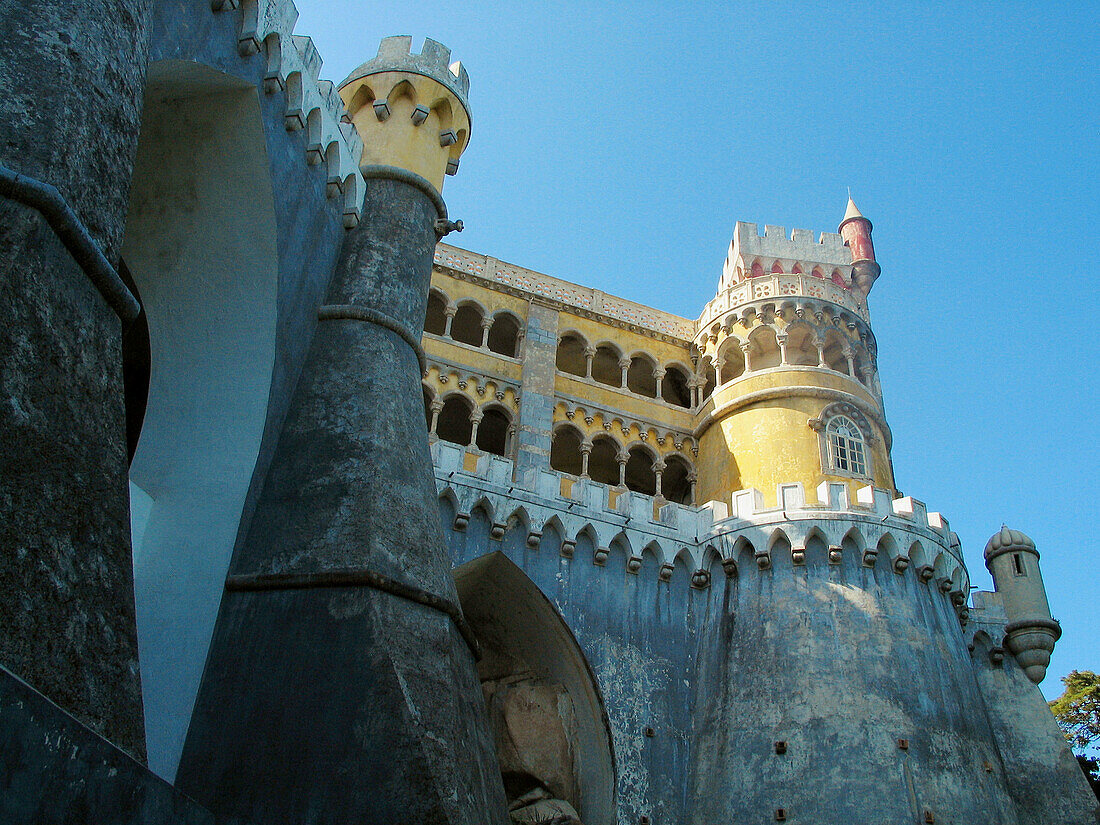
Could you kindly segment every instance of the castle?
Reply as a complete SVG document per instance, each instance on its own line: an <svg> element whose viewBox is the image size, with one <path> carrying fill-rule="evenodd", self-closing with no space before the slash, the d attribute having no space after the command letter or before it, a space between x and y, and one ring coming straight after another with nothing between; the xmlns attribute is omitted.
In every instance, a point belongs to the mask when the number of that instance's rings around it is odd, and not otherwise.
<svg viewBox="0 0 1100 825"><path fill-rule="evenodd" d="M134 0L25 4L0 0L12 33L0 67L18 81L0 101L7 127L0 176L3 288L0 572L0 819L5 822L240 823L900 823L1081 823L1095 820L1095 800L1037 688L1061 630L1049 613L1034 542L1003 526L984 549L997 592L972 592L958 541L944 516L896 490L868 297L879 274L869 222L850 199L835 235L737 222L714 296L696 319L679 317L444 243L456 229L441 194L471 138L468 74L438 42L393 38L338 86L319 78L321 61L288 0L224 0L187 4Z"/></svg>

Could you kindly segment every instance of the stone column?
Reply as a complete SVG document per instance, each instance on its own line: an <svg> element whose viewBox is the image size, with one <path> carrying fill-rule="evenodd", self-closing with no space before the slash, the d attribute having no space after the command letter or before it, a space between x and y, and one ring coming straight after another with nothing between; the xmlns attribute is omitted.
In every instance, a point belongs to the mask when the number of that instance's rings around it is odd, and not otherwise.
<svg viewBox="0 0 1100 825"><path fill-rule="evenodd" d="M625 451L617 453L616 458L619 468L619 487L625 487L625 482L626 466L629 459L629 453Z"/></svg>
<svg viewBox="0 0 1100 825"><path fill-rule="evenodd" d="M688 503L693 506L696 504L696 495L697 475L695 471L691 471L688 476L688 480L690 485L690 499Z"/></svg>
<svg viewBox="0 0 1100 825"><path fill-rule="evenodd" d="M462 615L437 514L436 488L425 428L417 416L424 356L419 344L439 223L446 213L440 194L444 165L456 160L439 141L421 141L428 148L411 169L373 162L362 165L367 182L360 224L349 231L253 517L234 556L176 784L221 818L256 822L369 823L419 822L505 825L505 800L475 665L474 641ZM465 118L466 75L448 71L449 52L429 39L422 55L409 55L407 38L385 40L378 58L359 68L341 89L366 146L394 146L418 128L438 128L433 115L410 120L411 101L399 97L384 124L356 93L368 75L380 96L400 80L422 84L421 94L447 98L455 119Z"/></svg>
<svg viewBox="0 0 1100 825"><path fill-rule="evenodd" d="M432 437L436 435L438 420L439 415L443 407L443 402L438 399L434 399L430 405L432 415L429 429L429 433Z"/></svg>
<svg viewBox="0 0 1100 825"><path fill-rule="evenodd" d="M749 372L752 371L750 356L751 344L747 343L742 343L740 347L744 355L745 365L745 372Z"/></svg>
<svg viewBox="0 0 1100 825"><path fill-rule="evenodd" d="M443 335L447 337L451 336L451 329L453 320L457 312L457 305L453 304L449 304L444 308L445 320L445 326Z"/></svg>
<svg viewBox="0 0 1100 825"><path fill-rule="evenodd" d="M590 456L593 448L593 445L591 441L586 440L581 442L580 448L582 460L582 467L581 478L589 478L588 468Z"/></svg>
<svg viewBox="0 0 1100 825"><path fill-rule="evenodd" d="M654 370L653 374L656 384L656 399L662 399L662 382L665 375L665 369L658 368Z"/></svg>
<svg viewBox="0 0 1100 825"><path fill-rule="evenodd" d="M824 352L824 343L820 341L816 341L816 347L819 358L818 367L826 367L827 365Z"/></svg>
<svg viewBox="0 0 1100 825"><path fill-rule="evenodd" d="M486 348L488 343L488 336L493 323L493 317L483 317L480 323L482 334L480 346L482 348Z"/></svg>
<svg viewBox="0 0 1100 825"><path fill-rule="evenodd" d="M471 432L469 446L477 450L477 434L479 425L483 418L483 412L479 409L474 409L470 416L471 424Z"/></svg>
<svg viewBox="0 0 1100 825"><path fill-rule="evenodd" d="M847 363L848 373L851 377L855 378L856 376L853 351L850 349L844 349L844 355Z"/></svg>
<svg viewBox="0 0 1100 825"><path fill-rule="evenodd" d="M592 379L592 374L593 360L597 350L593 347L586 347L584 351L586 362L586 378L590 380Z"/></svg>
<svg viewBox="0 0 1100 825"><path fill-rule="evenodd" d="M621 381L620 388L627 389L627 375L631 362L629 358L619 358L618 365L621 371Z"/></svg>
<svg viewBox="0 0 1100 825"><path fill-rule="evenodd" d="M558 335L558 311L549 305L532 300L528 310L528 322L522 361L522 381L523 389L518 418L515 480L523 486L533 490L539 469L549 469L556 370L556 355Z"/></svg>
<svg viewBox="0 0 1100 825"><path fill-rule="evenodd" d="M32 3L0 0L5 42L0 54L2 140L0 144L0 393L0 593L0 664L104 737L143 762L145 742L136 635L129 517L127 444L122 365L122 334L140 308L117 274L142 111L148 50L149 0L42 0Z"/></svg>
<svg viewBox="0 0 1100 825"><path fill-rule="evenodd" d="M789 365L787 351L788 335L785 333L781 333L776 336L778 345L779 345L781 358L781 365L785 366Z"/></svg>
<svg viewBox="0 0 1100 825"><path fill-rule="evenodd" d="M652 469L655 475L655 498L662 498L662 474L666 466L664 461L659 458L652 464Z"/></svg>

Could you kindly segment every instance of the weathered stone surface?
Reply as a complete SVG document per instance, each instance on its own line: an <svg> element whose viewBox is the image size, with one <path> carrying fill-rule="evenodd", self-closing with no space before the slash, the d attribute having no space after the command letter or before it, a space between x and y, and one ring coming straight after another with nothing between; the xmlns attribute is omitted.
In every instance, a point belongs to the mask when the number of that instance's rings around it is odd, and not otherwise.
<svg viewBox="0 0 1100 825"><path fill-rule="evenodd" d="M493 758L473 658L449 616L378 589L315 587L306 589L226 594L178 776L179 785L219 814L250 816L265 822L346 822L505 823L503 791ZM320 322L246 540L234 557L230 575L310 573L370 569L457 603L440 533L419 387L420 366L411 346L393 330L361 320L341 319ZM415 331L423 324L437 212L425 194L404 183L376 179L369 184L360 226L349 235L325 303L370 308Z"/></svg>
<svg viewBox="0 0 1100 825"><path fill-rule="evenodd" d="M0 373L0 521L0 590L17 595L0 603L0 661L75 716L137 757L144 757L144 737L137 659L127 507L125 421L123 405L119 322L38 213L8 200L0 202ZM117 264L145 76L148 0L92 0L86 3L5 1L0 3L0 18L5 21L5 46L0 55L0 119L4 124L0 161L18 172L56 186L112 262Z"/></svg>
<svg viewBox="0 0 1100 825"><path fill-rule="evenodd" d="M7 825L84 825L88 823L113 823L117 825L215 825L215 817L83 725L8 671L0 669L0 820Z"/></svg>

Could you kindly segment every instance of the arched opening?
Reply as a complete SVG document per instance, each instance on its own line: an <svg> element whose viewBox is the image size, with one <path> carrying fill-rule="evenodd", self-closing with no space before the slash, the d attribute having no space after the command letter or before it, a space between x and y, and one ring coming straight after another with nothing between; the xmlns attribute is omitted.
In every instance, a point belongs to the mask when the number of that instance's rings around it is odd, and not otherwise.
<svg viewBox="0 0 1100 825"><path fill-rule="evenodd" d="M712 363L707 359L703 369L704 383L701 389L701 394L700 403L704 403L713 393L717 385L717 373Z"/></svg>
<svg viewBox="0 0 1100 825"><path fill-rule="evenodd" d="M592 371L593 379L604 384L616 387L622 387L622 371L619 365L620 353L609 344L602 344L597 347L593 360Z"/></svg>
<svg viewBox="0 0 1100 825"><path fill-rule="evenodd" d="M629 490L651 496L656 494L656 478L653 466L655 457L649 449L640 445L634 445L629 449L626 467L626 485Z"/></svg>
<svg viewBox="0 0 1100 825"><path fill-rule="evenodd" d="M444 335L446 327L446 313L447 299L441 293L433 289L429 294L427 309L424 327L424 331L436 335Z"/></svg>
<svg viewBox="0 0 1100 825"><path fill-rule="evenodd" d="M751 277L755 278L758 277L762 277L764 274L764 270L759 260L753 262L751 269Z"/></svg>
<svg viewBox="0 0 1100 825"><path fill-rule="evenodd" d="M846 342L842 335L835 329L826 330L824 341L824 357L826 365L837 372L848 374L847 358L845 354Z"/></svg>
<svg viewBox="0 0 1100 825"><path fill-rule="evenodd" d="M814 335L811 329L803 323L797 323L787 328L787 337L786 351L788 364L798 366L817 366L819 358Z"/></svg>
<svg viewBox="0 0 1100 825"><path fill-rule="evenodd" d="M472 422L470 418L473 406L471 401L463 395L455 393L445 398L437 421L436 434L442 440L465 446L469 445L472 432Z"/></svg>
<svg viewBox="0 0 1100 825"><path fill-rule="evenodd" d="M554 431L551 448L550 461L551 469L577 476L582 474L582 462L581 449L582 437L581 433L577 428L570 425L562 425Z"/></svg>
<svg viewBox="0 0 1100 825"><path fill-rule="evenodd" d="M513 314L503 312L495 315L488 336L488 348L493 352L510 357L516 357L518 353L518 346L520 326L519 321Z"/></svg>
<svg viewBox="0 0 1100 825"><path fill-rule="evenodd" d="M721 379L722 384L732 381L741 376L745 371L745 362L744 355L740 347L740 342L736 339L729 339L729 343L723 348L720 358L722 362Z"/></svg>
<svg viewBox="0 0 1100 825"><path fill-rule="evenodd" d="M675 365L668 365L662 383L662 396L665 402L689 409L691 405L691 393L688 384L688 372L682 368Z"/></svg>
<svg viewBox="0 0 1100 825"><path fill-rule="evenodd" d="M771 327L763 326L754 330L749 339L752 346L750 352L750 360L749 365L753 371L777 367L781 364L781 356L775 332Z"/></svg>
<svg viewBox="0 0 1100 825"><path fill-rule="evenodd" d="M655 362L647 356L637 355L632 358L627 373L627 388L633 392L651 398L656 398L656 379L654 374L656 367Z"/></svg>
<svg viewBox="0 0 1100 825"><path fill-rule="evenodd" d="M781 262L776 260L773 264L771 268L771 274L783 274L784 270Z"/></svg>
<svg viewBox="0 0 1100 825"><path fill-rule="evenodd" d="M570 815L592 825L608 825L615 821L615 767L610 731L602 697L581 649L557 611L525 573L499 551L457 567L454 576L462 611L481 645L483 655L477 666L509 806L516 821L551 821L555 813Z"/></svg>
<svg viewBox="0 0 1100 825"><path fill-rule="evenodd" d="M593 438L593 446L589 461L589 476L595 481L614 486L619 484L619 472L617 458L619 448L617 443L610 436L600 435Z"/></svg>
<svg viewBox="0 0 1100 825"><path fill-rule="evenodd" d="M206 67L174 61L150 64L121 257L143 305L144 319L128 331L123 347L129 441L132 454L129 479L136 610L144 705L149 724L147 731L149 766L163 777L174 775L202 672L230 558L258 456L267 416L275 358L279 276L278 230L266 139L256 87Z"/></svg>
<svg viewBox="0 0 1100 825"><path fill-rule="evenodd" d="M576 334L570 333L562 336L558 344L556 355L556 366L558 370L574 375L585 377L587 373L586 357L584 353L587 343L583 338Z"/></svg>
<svg viewBox="0 0 1100 825"><path fill-rule="evenodd" d="M478 305L470 302L466 302L458 306L452 322L451 331L451 336L454 340L480 348L483 336L482 329L483 312Z"/></svg>
<svg viewBox="0 0 1100 825"><path fill-rule="evenodd" d="M478 426L476 445L479 449L487 453L503 456L507 455L508 435L511 424L511 418L505 411L495 406L484 408L483 417Z"/></svg>
<svg viewBox="0 0 1100 825"><path fill-rule="evenodd" d="M686 505L693 504L690 478L691 474L691 466L683 457L676 455L670 455L665 458L665 469L662 474L662 495L670 502Z"/></svg>

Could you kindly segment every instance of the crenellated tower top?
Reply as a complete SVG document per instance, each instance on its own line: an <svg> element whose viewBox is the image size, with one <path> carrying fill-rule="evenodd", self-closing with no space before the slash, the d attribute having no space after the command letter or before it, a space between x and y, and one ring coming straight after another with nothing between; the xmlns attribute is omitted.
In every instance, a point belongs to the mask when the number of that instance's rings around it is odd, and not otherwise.
<svg viewBox="0 0 1100 825"><path fill-rule="evenodd" d="M361 166L394 166L421 176L441 191L445 174L457 174L460 157L469 141L471 123L468 104L469 76L460 62L450 63L450 49L428 38L419 54L412 53L412 37L394 36L382 40L377 56L355 69L338 87L351 119L364 142Z"/></svg>

